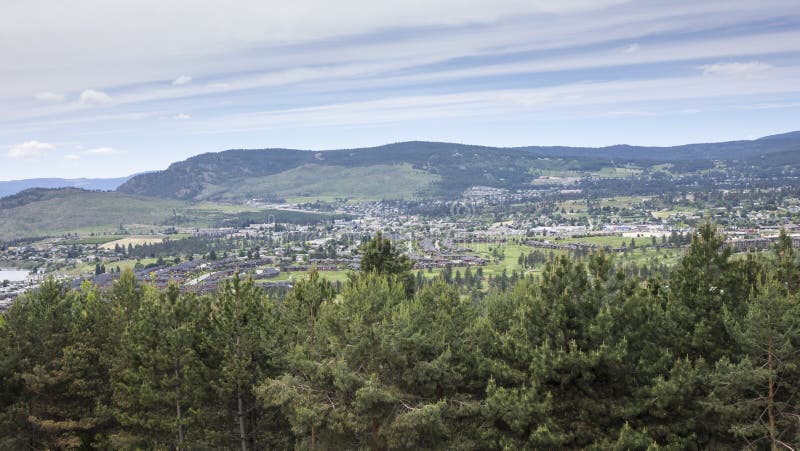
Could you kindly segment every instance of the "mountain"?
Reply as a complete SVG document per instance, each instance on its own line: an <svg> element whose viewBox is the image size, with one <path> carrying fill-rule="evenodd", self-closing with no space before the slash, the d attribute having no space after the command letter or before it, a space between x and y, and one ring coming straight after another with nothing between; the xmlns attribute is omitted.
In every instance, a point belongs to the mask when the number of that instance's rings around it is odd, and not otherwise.
<svg viewBox="0 0 800 451"><path fill-rule="evenodd" d="M682 171L706 170L719 160L745 165L800 164L800 131L753 140L692 144L668 147L649 147L620 145L598 148L572 147L528 147L504 148L433 142L404 142L369 148L314 151L287 149L237 150L202 154L173 164L166 170L135 176L119 187L118 192L170 199L238 201L255 198L322 198L326 197L393 198L433 195L446 196L458 194L470 186L479 185L507 188L525 188L536 176L557 173L579 173L585 175L613 171L620 165L633 165L642 169L667 162Z"/></svg>
<svg viewBox="0 0 800 451"><path fill-rule="evenodd" d="M73 179L51 178L41 178L5 181L0 181L0 197L12 195L31 188L55 188L72 187L91 190L113 191L132 177L131 176L116 178L83 178Z"/></svg>

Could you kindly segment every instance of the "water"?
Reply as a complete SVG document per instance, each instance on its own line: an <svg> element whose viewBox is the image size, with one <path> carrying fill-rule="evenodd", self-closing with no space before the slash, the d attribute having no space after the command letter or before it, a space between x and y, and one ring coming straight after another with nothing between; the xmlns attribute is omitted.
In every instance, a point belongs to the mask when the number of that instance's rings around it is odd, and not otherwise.
<svg viewBox="0 0 800 451"><path fill-rule="evenodd" d="M14 282L21 281L25 281L27 276L29 275L29 271L13 269L0 269L0 282L7 280Z"/></svg>

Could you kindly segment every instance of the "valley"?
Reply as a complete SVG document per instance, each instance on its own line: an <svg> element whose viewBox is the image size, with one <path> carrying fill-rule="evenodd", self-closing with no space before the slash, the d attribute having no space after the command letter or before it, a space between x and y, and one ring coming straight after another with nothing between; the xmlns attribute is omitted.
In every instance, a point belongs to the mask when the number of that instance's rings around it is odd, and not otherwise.
<svg viewBox="0 0 800 451"><path fill-rule="evenodd" d="M484 281L482 289L539 272L556 255L582 255L603 250L617 255L617 263L631 275L667 274L698 225L712 219L737 251L768 249L781 229L800 233L800 195L797 172L786 146L800 146L800 135L789 134L750 142L712 144L693 159L677 150L637 150L635 159L621 161L618 157L632 154L630 148L560 149L561 157L552 156L553 148L497 149L435 143L407 143L379 148L327 153L294 151L233 151L201 156L171 166L169 170L136 176L117 191L88 191L75 188L31 189L0 199L0 265L25 268L34 274L20 292L48 276L70 281L91 280L103 286L114 282L122 269L135 269L142 281L154 274L166 274L160 284L181 280L187 290L211 292L235 271L244 271L265 287L288 287L315 266L325 278L341 284L360 263L359 247L377 232L385 232L412 260L420 280L443 274L463 281L465 270ZM165 176L171 178L171 188L153 192ZM781 159L773 164L752 163ZM722 158L727 151L736 158Z"/></svg>

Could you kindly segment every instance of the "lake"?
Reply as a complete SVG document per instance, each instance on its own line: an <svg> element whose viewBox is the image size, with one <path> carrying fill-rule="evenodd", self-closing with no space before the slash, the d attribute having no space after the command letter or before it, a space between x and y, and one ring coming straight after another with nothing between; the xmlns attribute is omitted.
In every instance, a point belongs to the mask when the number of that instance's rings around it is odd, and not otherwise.
<svg viewBox="0 0 800 451"><path fill-rule="evenodd" d="M4 280L8 280L13 282L20 281L24 281L28 275L29 271L13 269L4 269L0 268L0 283Z"/></svg>

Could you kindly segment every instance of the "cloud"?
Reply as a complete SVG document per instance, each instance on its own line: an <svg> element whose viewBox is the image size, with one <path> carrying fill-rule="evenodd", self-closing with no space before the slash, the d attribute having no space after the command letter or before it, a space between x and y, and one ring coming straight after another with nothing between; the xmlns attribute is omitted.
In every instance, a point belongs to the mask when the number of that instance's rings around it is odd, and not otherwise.
<svg viewBox="0 0 800 451"><path fill-rule="evenodd" d="M179 114L172 115L160 116L159 119L162 120L169 120L184 121L189 120L191 119L191 115L184 113L177 113Z"/></svg>
<svg viewBox="0 0 800 451"><path fill-rule="evenodd" d="M81 93L79 98L79 102L84 105L96 105L107 104L111 102L112 100L110 96L104 92L91 89L86 89Z"/></svg>
<svg viewBox="0 0 800 451"><path fill-rule="evenodd" d="M640 46L638 43L634 43L629 45L623 49L623 53L627 54L631 54L636 53L640 50Z"/></svg>
<svg viewBox="0 0 800 451"><path fill-rule="evenodd" d="M65 101L65 97L64 94L56 93L47 91L49 92L42 92L35 95L35 100L45 102L60 103Z"/></svg>
<svg viewBox="0 0 800 451"><path fill-rule="evenodd" d="M121 152L113 148L109 147L98 147L84 150L80 150L79 152L75 153L71 153L64 156L65 159L72 160L79 160L86 156L107 156L117 154ZM80 146L76 146L77 150Z"/></svg>
<svg viewBox="0 0 800 451"><path fill-rule="evenodd" d="M695 99L712 99L741 96L771 96L795 91L800 73L800 66L775 68L768 82L737 77L709 77L698 74L690 77L656 78L599 82L580 82L533 88L468 91L457 93L389 97L371 100L322 104L314 106L225 115L198 121L192 125L201 133L222 133L315 127L363 126L367 124L410 122L436 118L454 118L470 116L500 117L505 116L519 117L524 114L547 111L565 114L590 107L610 106L612 113L620 116L643 111L635 104L647 102L649 108L656 104Z"/></svg>
<svg viewBox="0 0 800 451"><path fill-rule="evenodd" d="M0 27L12 38L0 41L0 52L17 62L0 87L0 135L8 145L36 137L59 143L102 132L104 143L128 149L128 140L151 134L156 141L196 139L180 132L217 128L302 127L305 121L299 108L413 96L456 93L477 89L536 88L494 99L475 94L476 108L465 112L460 98L440 98L441 102L398 107L371 103L311 112L314 123L348 125L357 136L359 124L419 117L451 117L513 113L515 108L549 108L564 115L579 102L605 105L597 110L626 113L650 108L642 105L617 105L616 94L634 102L655 95L640 89L636 93L592 91L576 86L577 93L561 93L557 86L584 80L598 82L647 80L655 94L669 88L671 96L715 100L727 95L732 105L741 92L768 92L757 102L792 101L799 95L797 80L779 79L800 53L800 29L774 25L796 0L674 2L667 9L645 1L529 0L468 1L454 9L452 0L366 2L350 0L327 4L312 0L297 0L271 15L258 14L270 4L235 0L223 9L208 0L199 0L190 8L153 0L123 1L113 7L101 2L86 12L53 2L53 14L30 15L30 2L17 2L0 17ZM756 76L722 76L723 72L742 74L732 64L748 65L747 61L766 61L776 66ZM66 94L66 101L35 104L31 95L44 90ZM669 85L669 77L685 77L687 66L693 74L690 92ZM174 33L172 9L182 9L182 33ZM156 8L168 10L146 21L136 20ZM266 109L286 110L254 118L246 114ZM148 121L132 122L141 111L153 111ZM330 21L331 10L348 21ZM109 104L114 108L86 108L86 105ZM726 91L719 95L715 83L722 81ZM83 150L62 150L58 143L58 156ZM254 139L273 140L270 134ZM32 24L18 19L31 16ZM702 101L696 105L710 112Z"/></svg>
<svg viewBox="0 0 800 451"><path fill-rule="evenodd" d="M159 89L146 89L114 95L114 105L206 96L212 94L290 85L324 86L330 92L379 87L411 86L416 84L477 77L503 76L527 73L586 70L608 67L622 67L634 64L655 64L728 57L769 52L787 52L800 51L800 31L789 31L720 38L701 38L676 42L669 42L647 45L645 52L637 42L621 48L617 44L598 50L586 51L565 55L555 55L510 62L476 64L472 66L453 68L446 65L436 66L439 57L401 54L396 58L378 57L374 60L360 61L342 61L336 64L318 64L264 72L249 72L245 74L227 74L218 82L211 84L194 83L179 88ZM289 90L270 92L269 96L280 95ZM714 71L716 65L708 65L709 70ZM633 47L639 50L629 52ZM388 55L395 51L386 51Z"/></svg>
<svg viewBox="0 0 800 451"><path fill-rule="evenodd" d="M192 79L192 77L187 75L182 75L172 81L172 85L183 85L191 83Z"/></svg>
<svg viewBox="0 0 800 451"><path fill-rule="evenodd" d="M26 74L0 86L0 98L20 92L36 92L31 86L45 86L59 92L71 92L87 86L125 86L171 79L185 72L202 79L226 72L246 72L347 59L367 60L375 56L392 57L393 44L409 55L437 52L444 59L466 56L480 50L527 46L557 47L604 42L632 42L644 35L661 35L673 31L695 31L701 27L724 29L745 20L767 23L770 18L783 17L796 0L761 0L757 2L734 2L719 0L672 2L668 8L626 0L501 0L489 2L469 1L454 7L452 0L366 2L362 0L323 1L297 0L276 11L272 2L231 1L223 8L209 0L192 1L192 7L155 0L123 1L115 6L101 2L86 11L51 1L48 15L38 14L37 2L12 2L0 17L0 27L10 39L0 40L0 54L16 57L15 73ZM182 17L181 32L176 34L172 17ZM110 33L107 24L116 24ZM346 21L330 17L348 17ZM45 35L34 30L48 30Z"/></svg>
<svg viewBox="0 0 800 451"><path fill-rule="evenodd" d="M765 72L773 67L769 64L757 61L750 62L743 62L721 63L699 66L704 75L742 76L750 76Z"/></svg>
<svg viewBox="0 0 800 451"><path fill-rule="evenodd" d="M101 147L99 148L94 148L81 151L80 154L85 156L94 155L111 155L119 152L111 147Z"/></svg>
<svg viewBox="0 0 800 451"><path fill-rule="evenodd" d="M27 159L40 157L47 153L55 147L51 144L41 142L33 140L34 141L28 141L24 143L11 146L8 151L8 156L17 159Z"/></svg>

